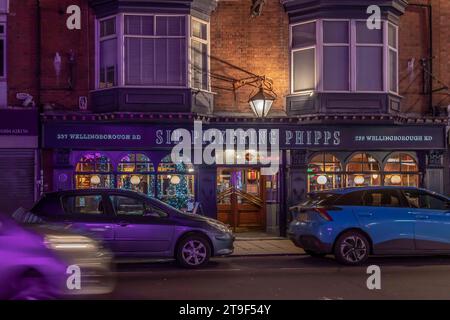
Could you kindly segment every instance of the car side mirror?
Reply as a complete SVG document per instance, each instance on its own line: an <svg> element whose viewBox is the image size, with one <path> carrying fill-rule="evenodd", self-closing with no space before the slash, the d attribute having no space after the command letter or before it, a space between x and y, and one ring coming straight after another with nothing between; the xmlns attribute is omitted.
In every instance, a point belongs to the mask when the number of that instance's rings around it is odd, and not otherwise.
<svg viewBox="0 0 450 320"><path fill-rule="evenodd" d="M448 201L445 206L446 209L450 209L450 201Z"/></svg>

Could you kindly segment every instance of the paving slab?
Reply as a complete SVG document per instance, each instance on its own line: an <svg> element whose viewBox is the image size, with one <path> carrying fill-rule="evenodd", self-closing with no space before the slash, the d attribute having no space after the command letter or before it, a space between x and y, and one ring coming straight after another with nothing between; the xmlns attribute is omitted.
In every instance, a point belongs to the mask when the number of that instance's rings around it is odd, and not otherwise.
<svg viewBox="0 0 450 320"><path fill-rule="evenodd" d="M304 251L300 248L297 247L289 240L281 238L282 239L254 239L256 240L248 239L243 240L238 238L234 243L234 251L233 256L247 256L270 255L297 255L304 254Z"/></svg>

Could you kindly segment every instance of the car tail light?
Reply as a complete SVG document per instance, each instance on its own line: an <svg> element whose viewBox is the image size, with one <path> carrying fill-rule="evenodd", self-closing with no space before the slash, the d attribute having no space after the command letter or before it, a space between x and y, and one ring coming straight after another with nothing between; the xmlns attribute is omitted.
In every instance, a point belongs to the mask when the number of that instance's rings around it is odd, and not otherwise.
<svg viewBox="0 0 450 320"><path fill-rule="evenodd" d="M332 217L330 216L325 208L314 208L313 210L318 213L321 217L327 221L333 221Z"/></svg>

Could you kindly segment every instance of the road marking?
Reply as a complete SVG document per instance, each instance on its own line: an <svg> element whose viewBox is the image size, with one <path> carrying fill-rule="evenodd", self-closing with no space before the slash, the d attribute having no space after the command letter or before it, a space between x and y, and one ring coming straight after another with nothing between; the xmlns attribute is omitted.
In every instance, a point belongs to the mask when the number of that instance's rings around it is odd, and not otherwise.
<svg viewBox="0 0 450 320"><path fill-rule="evenodd" d="M233 271L241 271L242 269L233 268L231 269L203 269L195 270L193 271L200 272L216 272Z"/></svg>

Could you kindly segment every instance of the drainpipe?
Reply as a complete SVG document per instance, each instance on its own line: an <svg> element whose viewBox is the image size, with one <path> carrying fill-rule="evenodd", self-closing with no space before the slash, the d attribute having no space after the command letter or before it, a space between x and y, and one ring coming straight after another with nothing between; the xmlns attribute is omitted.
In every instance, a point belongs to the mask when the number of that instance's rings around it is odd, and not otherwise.
<svg viewBox="0 0 450 320"><path fill-rule="evenodd" d="M433 51L433 43L432 14L432 4L427 5L423 4L415 4L411 3L408 5L420 8L426 9L428 14L429 42L429 51L427 59L423 59L425 64L423 66L428 69L429 73L427 74L428 80L428 86L427 90L429 95L428 100L429 104L429 108L430 108L433 116L435 116L435 111L433 107L433 81L432 77L433 69L433 58L434 60Z"/></svg>
<svg viewBox="0 0 450 320"><path fill-rule="evenodd" d="M41 103L41 91L42 87L41 78L42 74L41 65L41 60L42 56L41 49L42 42L41 35L41 12L42 14L41 2L40 0L36 0L36 66L36 79L37 81L36 86L37 90L36 101L36 106L38 110L38 149L36 153L36 170L37 176L35 177L35 181L39 181L39 187L36 198L39 198L42 194L44 190L44 178L42 164L44 163L43 159L42 140L42 131L41 114L43 110Z"/></svg>
<svg viewBox="0 0 450 320"><path fill-rule="evenodd" d="M37 9L36 14L36 59L37 61L36 65L37 93L36 104L40 114L41 110L42 112L41 101L41 85L42 87L41 80L41 59L42 55L41 50L41 2L40 0L36 0L36 5Z"/></svg>

